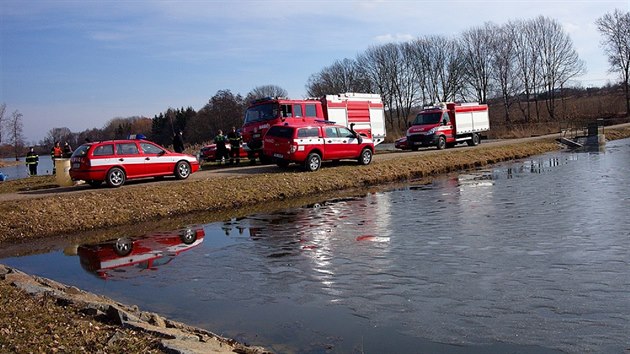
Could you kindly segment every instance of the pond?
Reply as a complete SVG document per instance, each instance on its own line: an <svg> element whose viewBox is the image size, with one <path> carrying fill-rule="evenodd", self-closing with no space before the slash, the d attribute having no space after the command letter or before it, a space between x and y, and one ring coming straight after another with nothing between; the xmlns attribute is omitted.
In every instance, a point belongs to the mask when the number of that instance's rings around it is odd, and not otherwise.
<svg viewBox="0 0 630 354"><path fill-rule="evenodd" d="M0 263L100 294L248 343L283 353L418 352L467 353L624 352L630 345L630 212L630 139L609 142L604 151L587 153L557 152L503 164L484 170L438 178L429 183L414 183L396 188L272 213L192 226L196 236L186 239L180 230L153 233L133 241L132 260L112 253L112 244L78 246L45 254L0 259Z"/></svg>

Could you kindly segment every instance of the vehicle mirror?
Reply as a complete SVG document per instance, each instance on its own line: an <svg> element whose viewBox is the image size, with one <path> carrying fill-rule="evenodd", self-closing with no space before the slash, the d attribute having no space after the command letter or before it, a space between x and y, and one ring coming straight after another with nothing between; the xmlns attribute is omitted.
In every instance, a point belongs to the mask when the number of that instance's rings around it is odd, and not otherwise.
<svg viewBox="0 0 630 354"><path fill-rule="evenodd" d="M442 121L442 125L447 125L447 120L445 117Z"/></svg>
<svg viewBox="0 0 630 354"><path fill-rule="evenodd" d="M163 150L161 150L158 154L158 156L161 156L165 154L166 152Z"/></svg>
<svg viewBox="0 0 630 354"><path fill-rule="evenodd" d="M363 137L361 135L357 134L356 139L357 137L358 144L361 144L363 140Z"/></svg>

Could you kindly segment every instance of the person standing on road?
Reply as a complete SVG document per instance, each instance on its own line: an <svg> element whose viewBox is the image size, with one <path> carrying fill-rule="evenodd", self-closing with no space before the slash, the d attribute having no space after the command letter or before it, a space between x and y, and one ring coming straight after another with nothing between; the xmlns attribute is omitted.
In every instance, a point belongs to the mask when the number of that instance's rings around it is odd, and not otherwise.
<svg viewBox="0 0 630 354"><path fill-rule="evenodd" d="M37 153L34 152L34 148L30 147L29 151L26 156L25 161L26 164L29 170L29 176L33 176L37 175L37 170L39 158L37 154Z"/></svg>
<svg viewBox="0 0 630 354"><path fill-rule="evenodd" d="M176 153L181 153L184 151L184 147L183 132L180 130L178 133L174 134L173 141L173 147Z"/></svg>
<svg viewBox="0 0 630 354"><path fill-rule="evenodd" d="M222 163L224 159L227 160L226 138L223 134L222 130L218 130L218 133L214 140L214 142L216 145L216 161L220 164Z"/></svg>
<svg viewBox="0 0 630 354"><path fill-rule="evenodd" d="M242 142L242 138L241 134L240 134L233 125L231 132L227 136L231 147L230 152L230 164L234 164L235 159L237 164L241 163L240 162L240 149Z"/></svg>
<svg viewBox="0 0 630 354"><path fill-rule="evenodd" d="M65 142L63 148L63 157L66 158L70 158L73 152L72 148L71 147L68 142Z"/></svg>
<svg viewBox="0 0 630 354"><path fill-rule="evenodd" d="M56 141L52 149L51 150L51 158L53 165L53 175L56 174L56 167L55 160L63 157L63 151L60 145L60 141Z"/></svg>

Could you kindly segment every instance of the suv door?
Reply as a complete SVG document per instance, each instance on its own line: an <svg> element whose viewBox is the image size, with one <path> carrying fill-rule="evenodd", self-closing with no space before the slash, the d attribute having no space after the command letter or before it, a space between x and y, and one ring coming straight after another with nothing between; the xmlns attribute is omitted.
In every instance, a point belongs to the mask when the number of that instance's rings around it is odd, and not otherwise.
<svg viewBox="0 0 630 354"><path fill-rule="evenodd" d="M343 138L341 141L343 148L341 154L341 158L354 158L359 156L361 149L361 145L358 141L355 134L349 129L345 127L338 127L339 136Z"/></svg>
<svg viewBox="0 0 630 354"><path fill-rule="evenodd" d="M138 148L137 144L134 142L119 142L115 144L116 150L116 159L115 163L123 166L126 172L127 178L131 178L144 175L145 174L144 157Z"/></svg>
<svg viewBox="0 0 630 354"><path fill-rule="evenodd" d="M330 159L334 160L336 159L340 159L343 154L344 148L343 138L339 136L338 128L334 126L324 126L324 139L325 143L324 148L324 154L323 159Z"/></svg>

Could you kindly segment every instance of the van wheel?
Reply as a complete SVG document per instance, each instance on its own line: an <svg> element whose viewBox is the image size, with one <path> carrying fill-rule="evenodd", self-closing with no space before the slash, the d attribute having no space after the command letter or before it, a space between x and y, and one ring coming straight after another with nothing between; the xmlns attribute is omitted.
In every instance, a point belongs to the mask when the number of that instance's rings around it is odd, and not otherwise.
<svg viewBox="0 0 630 354"><path fill-rule="evenodd" d="M175 168L175 177L180 180L188 178L191 173L191 168L189 163L185 161L182 161L178 162Z"/></svg>
<svg viewBox="0 0 630 354"><path fill-rule="evenodd" d="M117 255L122 257L130 254L132 250L132 241L127 238L121 238L117 239L114 245L114 250Z"/></svg>
<svg viewBox="0 0 630 354"><path fill-rule="evenodd" d="M316 153L310 153L307 158L305 162L304 167L307 171L313 172L318 170L321 166L321 157Z"/></svg>
<svg viewBox="0 0 630 354"><path fill-rule="evenodd" d="M106 182L109 187L111 187L116 188L121 186L125 183L126 177L125 173L121 168L115 167L108 171L106 178Z"/></svg>
<svg viewBox="0 0 630 354"><path fill-rule="evenodd" d="M368 148L364 148L361 153L359 158L358 161L361 165L369 165L372 159L372 151Z"/></svg>
<svg viewBox="0 0 630 354"><path fill-rule="evenodd" d="M446 148L446 140L444 136L440 136L438 139L437 145L437 149L440 150L442 150Z"/></svg>

